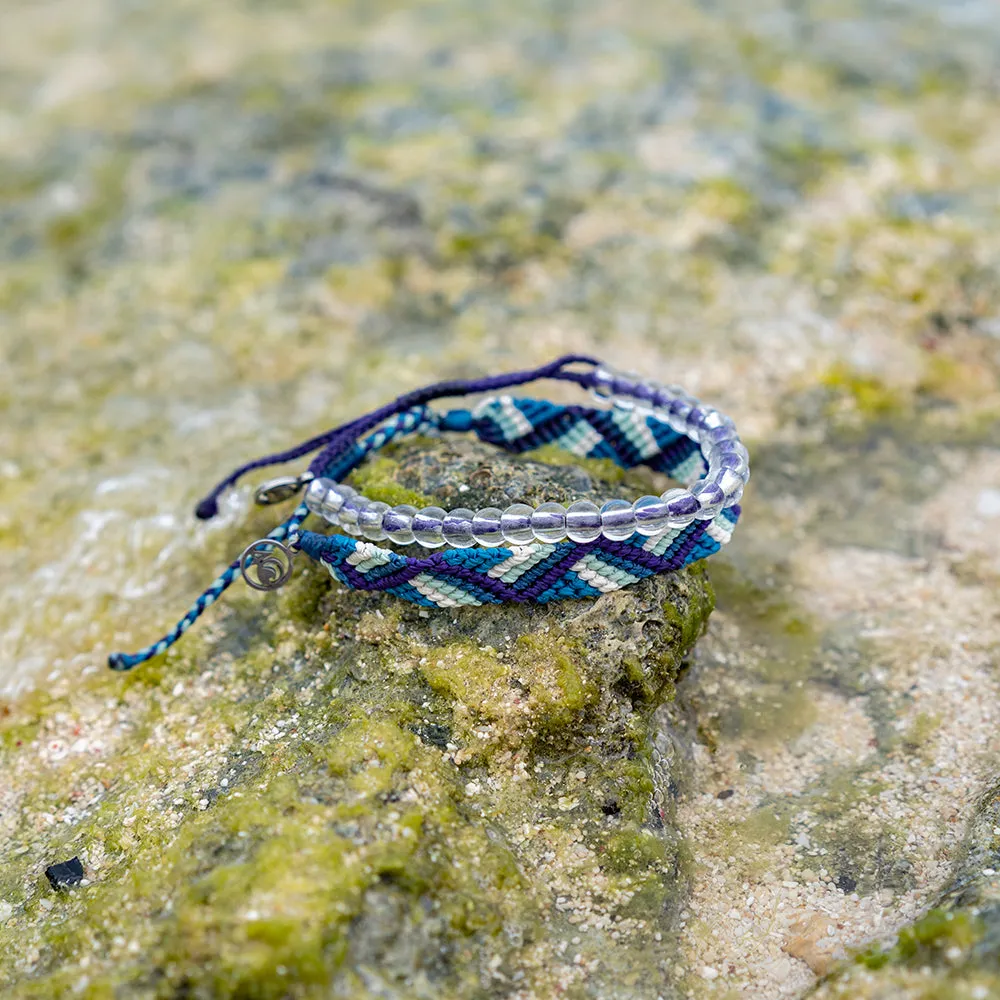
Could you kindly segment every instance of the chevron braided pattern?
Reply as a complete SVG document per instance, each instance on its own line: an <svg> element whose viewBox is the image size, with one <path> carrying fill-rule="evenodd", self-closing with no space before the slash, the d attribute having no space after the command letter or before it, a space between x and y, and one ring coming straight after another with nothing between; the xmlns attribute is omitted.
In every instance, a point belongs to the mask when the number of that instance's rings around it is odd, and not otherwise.
<svg viewBox="0 0 1000 1000"><path fill-rule="evenodd" d="M347 535L304 532L298 537L301 550L327 568L336 579L351 589L384 591L425 607L452 607L513 602L543 603L568 598L592 598L628 585L653 574L675 570L717 552L730 538L741 511L736 505L721 512L711 521L696 521L686 527L650 537L638 533L623 542L602 538L590 543L561 542L556 544L535 543L514 547L450 549L416 559Z"/></svg>
<svg viewBox="0 0 1000 1000"><path fill-rule="evenodd" d="M535 543L513 547L451 549L413 558L349 535L303 532L297 541L302 551L326 567L335 579L351 589L384 591L427 608L500 603L506 601L542 603L560 599L593 597L626 586L652 574L675 570L715 553L730 539L741 510L738 505L723 510L712 521L701 521L651 537L637 533L625 541ZM472 431L483 441L518 454L552 444L580 457L609 459L625 469L642 464L686 483L699 478L707 468L697 444L651 414L632 409L604 409L556 404L543 400L502 396L484 400L472 410L456 409L435 417L429 412L412 415L413 430ZM370 439L328 469L330 478L341 478L375 448ZM407 432L398 428L391 436Z"/></svg>
<svg viewBox="0 0 1000 1000"><path fill-rule="evenodd" d="M706 467L698 445L651 414L618 408L608 410L555 404L538 399L518 399L502 396L485 400L471 411L469 425L480 439L509 451L520 453L551 444L580 457L610 459L623 468L629 468L642 464L687 484L703 475ZM453 411L445 416L443 424L458 422L457 414L464 414L470 411Z"/></svg>

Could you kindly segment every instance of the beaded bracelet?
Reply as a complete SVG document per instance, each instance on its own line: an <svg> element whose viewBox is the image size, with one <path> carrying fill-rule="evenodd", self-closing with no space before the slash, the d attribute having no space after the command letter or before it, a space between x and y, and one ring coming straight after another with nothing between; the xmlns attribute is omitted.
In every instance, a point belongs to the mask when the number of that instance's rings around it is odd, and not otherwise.
<svg viewBox="0 0 1000 1000"><path fill-rule="evenodd" d="M730 419L686 394L682 389L616 371L589 357L569 355L536 369L480 379L439 382L404 395L388 405L316 437L291 450L246 463L221 482L195 509L199 519L216 515L218 496L248 471L319 452L303 475L272 480L255 491L258 504L286 501L305 487L305 497L289 518L231 563L165 637L134 654L113 653L108 661L113 670L127 670L168 650L240 574L256 590L279 588L291 575L294 553L301 551L327 568L336 579L351 589L380 590L430 608L515 601L541 603L568 598L596 597L656 573L673 570L712 554L729 540L740 513L739 501L749 477L749 456ZM600 506L585 500L566 506L553 502L483 509L395 506L368 499L341 481L371 453L405 435L471 431L481 440L518 454L552 443L577 456L610 459L623 468L645 465L687 485L636 500L614 499ZM536 399L489 396L472 408L435 412L426 404L441 397L471 395L524 384L543 378L572 382L590 390L603 407L562 405ZM444 550L423 557L404 554L372 544L381 540ZM301 523L313 513L346 533L329 535L301 530Z"/></svg>

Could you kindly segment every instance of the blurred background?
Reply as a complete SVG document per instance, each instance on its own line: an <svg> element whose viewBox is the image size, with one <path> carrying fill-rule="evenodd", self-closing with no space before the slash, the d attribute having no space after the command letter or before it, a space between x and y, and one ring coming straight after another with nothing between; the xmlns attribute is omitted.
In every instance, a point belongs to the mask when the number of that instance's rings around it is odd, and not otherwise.
<svg viewBox="0 0 1000 1000"><path fill-rule="evenodd" d="M1000 320L996 268L1000 245L1000 16L992 2L593 2L259 3L21 2L5 5L0 60L0 691L18 690L41 672L94 665L104 651L157 633L214 572L203 551L216 526L196 525L189 512L202 491L237 461L284 446L430 378L534 363L566 350L595 351L615 364L679 381L735 416L753 441L773 443L820 431L824 407L866 413L918 408L949 424L996 410ZM900 530L868 488L843 483L832 517L871 523L846 529L879 539ZM760 488L784 503L787 484L759 475Z"/></svg>
<svg viewBox="0 0 1000 1000"><path fill-rule="evenodd" d="M1000 595L1000 7L988 0L663 0L429 0L422 2L7 0L0 37L0 717L31 687L58 687L69 705L76 677L102 671L105 654L153 641L247 541L252 475L208 525L194 520L193 505L215 481L242 460L289 446L428 380L532 365L577 350L685 387L733 416L751 447L754 472L739 533L709 569L719 605L676 702L697 736L686 744L677 828L696 849L693 889L670 917L684 996L800 996L847 951L893 935L940 900L992 899L993 936L951 993L952 939L933 937L902 958L905 978L933 959L942 996L992 997L1000 894L996 857ZM91 752L63 711L40 728L52 759ZM34 900L46 857L40 849L23 891ZM17 808L0 794L0 833ZM46 798L30 814L47 830ZM0 925L15 911L0 898Z"/></svg>

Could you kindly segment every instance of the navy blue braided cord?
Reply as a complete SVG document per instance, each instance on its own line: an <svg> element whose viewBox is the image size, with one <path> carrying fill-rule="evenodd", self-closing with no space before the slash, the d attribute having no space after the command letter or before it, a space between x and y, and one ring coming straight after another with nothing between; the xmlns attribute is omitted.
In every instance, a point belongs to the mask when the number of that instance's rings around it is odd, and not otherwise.
<svg viewBox="0 0 1000 1000"><path fill-rule="evenodd" d="M217 501L220 494L248 471L287 462L322 449L310 465L310 470L318 476L333 461L352 447L361 436L395 415L423 406L435 399L468 395L521 385L545 378L576 383L586 389L594 385L594 370L600 362L588 356L570 354L534 369L472 379L453 379L431 384L404 394L392 402L354 420L323 433L289 450L254 460L239 467L217 484L209 494L200 501L194 512L199 519L210 519L218 513ZM582 372L570 369L570 365L583 365L592 370Z"/></svg>
<svg viewBox="0 0 1000 1000"><path fill-rule="evenodd" d="M696 521L683 529L651 538L638 534L623 542L535 544L515 548L465 549L436 552L425 558L407 557L351 537L298 531L309 510L303 504L267 537L291 543L327 567L343 584L357 589L382 590L426 606L492 603L505 600L544 602L559 598L595 596L655 573L674 569L713 553L729 539L740 507L727 508L711 521ZM472 431L482 440L518 453L552 442L578 455L611 459L626 469L641 464L690 483L705 471L699 447L656 417L619 409L603 410L502 397L485 401L473 411L461 409L438 415L421 403L400 413L396 405L375 411L391 417L381 428L359 441L354 434L359 427L371 428L370 418L362 418L306 443L323 451L309 467L316 474L342 480L370 454L398 436L423 431ZM240 574L240 561L232 562L166 636L134 654L114 653L108 659L113 670L127 670L168 650ZM462 385L501 384L522 384L534 377L553 377L588 385L590 373L564 372L563 365L591 360L570 356L538 370L469 383L441 383L398 400L458 394ZM291 452L246 465L223 483L233 482L241 471L285 460ZM213 503L221 484L208 499Z"/></svg>

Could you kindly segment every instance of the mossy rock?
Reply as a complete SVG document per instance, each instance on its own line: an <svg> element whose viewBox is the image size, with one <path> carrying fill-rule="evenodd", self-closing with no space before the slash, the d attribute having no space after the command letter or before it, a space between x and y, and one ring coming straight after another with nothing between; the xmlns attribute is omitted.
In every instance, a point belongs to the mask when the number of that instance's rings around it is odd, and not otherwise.
<svg viewBox="0 0 1000 1000"><path fill-rule="evenodd" d="M895 942L885 947L874 945L859 952L808 995L815 1000L940 1000L986 1000L1000 995L1000 870L1000 786L993 785L982 797L947 885L934 907L917 921L901 930Z"/></svg>
<svg viewBox="0 0 1000 1000"><path fill-rule="evenodd" d="M212 624L190 634L172 653L127 675L91 674L5 706L0 728L0 984L6 997L424 997L579 996L654 997L663 983L670 949L662 940L685 883L683 855L672 828L668 778L651 740L652 712L671 695L679 666L711 613L712 591L701 568L651 579L598 600L546 606L427 610L387 597L346 592L310 565L278 596L260 600L236 592ZM398 448L362 474L370 491L409 490L447 504L464 482L463 502L498 501L498 483L526 498L606 498L623 490L571 465L553 467L461 441ZM56 891L45 881L44 868L74 856L84 862L84 883Z"/></svg>

